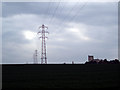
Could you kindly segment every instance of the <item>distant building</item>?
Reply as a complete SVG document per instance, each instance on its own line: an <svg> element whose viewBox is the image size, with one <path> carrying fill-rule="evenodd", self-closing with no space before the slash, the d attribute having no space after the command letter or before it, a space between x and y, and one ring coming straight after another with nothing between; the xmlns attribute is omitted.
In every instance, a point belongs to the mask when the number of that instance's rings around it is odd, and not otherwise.
<svg viewBox="0 0 120 90"><path fill-rule="evenodd" d="M74 61L72 61L72 64L74 64Z"/></svg>
<svg viewBox="0 0 120 90"><path fill-rule="evenodd" d="M120 61L117 59L108 61L107 59L94 59L94 56L92 56L88 55L88 62L85 63L88 64L120 64Z"/></svg>
<svg viewBox="0 0 120 90"><path fill-rule="evenodd" d="M92 56L88 55L88 60L89 62L94 60L94 56Z"/></svg>
<svg viewBox="0 0 120 90"><path fill-rule="evenodd" d="M94 61L97 62L97 63L101 61L100 59L94 59L94 56L88 55L88 62Z"/></svg>

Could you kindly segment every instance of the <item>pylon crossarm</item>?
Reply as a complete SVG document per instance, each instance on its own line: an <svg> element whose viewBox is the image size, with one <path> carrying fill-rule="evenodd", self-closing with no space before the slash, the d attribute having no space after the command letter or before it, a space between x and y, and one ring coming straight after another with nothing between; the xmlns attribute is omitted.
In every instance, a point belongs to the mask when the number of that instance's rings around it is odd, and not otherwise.
<svg viewBox="0 0 120 90"><path fill-rule="evenodd" d="M43 27L41 26L40 26L39 29Z"/></svg>
<svg viewBox="0 0 120 90"><path fill-rule="evenodd" d="M44 27L48 29L47 25L46 27L45 25Z"/></svg>
<svg viewBox="0 0 120 90"><path fill-rule="evenodd" d="M39 39L41 38L43 37L39 37Z"/></svg>
<svg viewBox="0 0 120 90"><path fill-rule="evenodd" d="M40 30L37 34L41 33L41 32Z"/></svg>

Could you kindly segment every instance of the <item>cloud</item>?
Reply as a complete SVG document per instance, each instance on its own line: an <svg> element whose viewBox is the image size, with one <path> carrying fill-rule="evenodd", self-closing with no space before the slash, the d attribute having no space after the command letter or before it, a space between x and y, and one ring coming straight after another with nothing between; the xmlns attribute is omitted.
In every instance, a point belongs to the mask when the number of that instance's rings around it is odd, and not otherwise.
<svg viewBox="0 0 120 90"><path fill-rule="evenodd" d="M26 39L30 40L35 39L36 35L36 33L34 32L28 31L30 30L26 30L24 31L23 32L23 33Z"/></svg>
<svg viewBox="0 0 120 90"><path fill-rule="evenodd" d="M78 9L79 3L74 9L75 10L69 13L71 9L76 3L72 3L74 4L69 6L70 5L63 6L67 3L62 3L58 9L60 11L57 11L52 20L52 22L50 22L53 13L58 3L50 4L53 6L50 6L52 11L45 11L48 9L47 5L51 3L43 3L38 3L4 3L3 6L3 20L2 18L3 26L2 38L3 59L3 63L20 63L33 62L33 58L34 50L38 48L39 55L38 59L40 62L40 58L41 42L39 38L38 40L39 35L36 35L38 31L38 27L42 25L43 21L47 27L48 25L48 30L51 34L47 35L50 38L46 41L47 45L47 50L48 62L58 62L56 63L63 62L73 62L71 61L80 62L85 62L87 59L87 55L92 54L96 56L98 58L104 58L113 59L118 57L117 54L118 45L117 38L117 32L118 34L117 27L117 17L116 19L117 13L116 6L113 6L117 4L115 3L89 3L82 11L78 12L80 10ZM74 20L69 19L75 15L76 13L77 15Z"/></svg>

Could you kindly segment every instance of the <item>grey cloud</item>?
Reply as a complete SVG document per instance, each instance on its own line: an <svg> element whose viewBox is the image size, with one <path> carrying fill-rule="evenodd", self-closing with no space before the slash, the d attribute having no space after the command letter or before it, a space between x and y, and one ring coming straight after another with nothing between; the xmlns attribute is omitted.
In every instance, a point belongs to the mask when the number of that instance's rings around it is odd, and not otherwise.
<svg viewBox="0 0 120 90"><path fill-rule="evenodd" d="M51 2L6 2L2 3L2 10L3 12L2 13L3 17L15 15L13 14L34 14L43 15L41 14L45 15L49 13L50 15L50 12L55 10L55 7L59 4L55 3L50 4L52 3ZM50 10L49 8L50 6Z"/></svg>
<svg viewBox="0 0 120 90"><path fill-rule="evenodd" d="M100 3L99 4L97 3L89 3L82 9L84 10L78 10L75 18L73 18L74 23L75 22L79 22L89 25L105 26L108 25L106 26L112 25L116 25L117 23L117 17L114 16L117 16L117 9L115 5L117 5L117 3L102 3L104 4ZM69 19L68 20L69 22Z"/></svg>
<svg viewBox="0 0 120 90"><path fill-rule="evenodd" d="M31 41L29 41L25 39L24 40L24 35L23 34L19 32L17 32L13 31L15 32L10 31L12 32L7 32L3 34L2 35L2 43L4 48L4 44L7 42L10 42L13 43L11 42L20 43L18 44L23 43L29 43Z"/></svg>
<svg viewBox="0 0 120 90"><path fill-rule="evenodd" d="M64 6L67 3L60 4L60 6L56 12L56 14L53 19L52 22L53 23L49 22L50 18L51 18L58 3L55 3L51 5L51 10L47 5L51 3L3 3L3 35L2 33L3 39L3 62L6 63L22 63L26 61L31 62L33 61L32 54L33 56L34 50L36 47L32 44L36 44L35 42L29 41L25 39L21 32L25 30L29 30L37 33L40 30L36 29L43 23L44 20L45 25L48 25L48 30L50 33L49 38L47 42L47 50L48 61L51 62L69 62L73 61L78 62L85 62L87 59L87 55L89 54L93 54L97 58L117 58L117 32L118 34L117 27L117 14L116 7L116 3L88 3L81 11L77 8L79 5L74 8L72 12L70 12L68 16L66 16L71 8L73 7L68 5ZM82 31L85 29L84 35L92 39L90 40L92 41L86 41L79 38L78 38L76 33L69 31L72 27L74 29L75 27ZM74 17L74 21L69 19L73 16L72 15L77 14L78 12L78 16ZM38 46L39 48L39 52L40 50L40 42ZM48 12L45 10L49 10ZM11 46L15 45L15 47ZM45 20L43 18L44 16ZM83 26L80 25L82 24ZM18 61L15 60L17 59Z"/></svg>
<svg viewBox="0 0 120 90"><path fill-rule="evenodd" d="M6 16L8 16L16 14L31 14L44 15L44 18L52 18L53 13L55 13L54 19L55 18L63 21L63 23L75 21L73 22L81 22L92 25L100 25L105 26L106 24L108 25L112 25L117 23L117 17L112 17L118 14L116 12L117 8L116 7L117 3L98 3L94 3L88 2L89 3L85 4L86 2L82 3L76 3L76 2L72 5L71 6L67 3L63 2L61 2L57 10L58 11L55 11L58 4L58 3L49 2L35 3L37 2L28 3L24 3L20 2L22 3L3 3L3 17ZM81 9L82 5L83 6L85 5L85 7ZM103 22L104 20L104 24ZM77 6L74 6L75 5Z"/></svg>

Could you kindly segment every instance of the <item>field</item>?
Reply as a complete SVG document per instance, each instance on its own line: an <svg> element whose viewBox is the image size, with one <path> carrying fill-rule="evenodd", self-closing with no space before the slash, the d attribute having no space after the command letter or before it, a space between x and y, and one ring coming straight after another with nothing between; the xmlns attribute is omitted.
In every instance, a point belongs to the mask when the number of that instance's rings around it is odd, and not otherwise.
<svg viewBox="0 0 120 90"><path fill-rule="evenodd" d="M119 87L119 79L120 65L118 64L100 64L102 65L92 64L17 64L12 65L2 65L2 86L2 90L8 89L6 90L13 89L21 89L32 90L39 89L39 90L44 88L47 89L56 89L60 88L61 89L65 88L67 89L71 88L76 89L112 89L110 88L118 89Z"/></svg>

